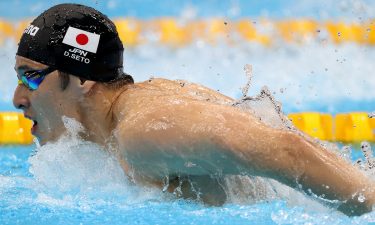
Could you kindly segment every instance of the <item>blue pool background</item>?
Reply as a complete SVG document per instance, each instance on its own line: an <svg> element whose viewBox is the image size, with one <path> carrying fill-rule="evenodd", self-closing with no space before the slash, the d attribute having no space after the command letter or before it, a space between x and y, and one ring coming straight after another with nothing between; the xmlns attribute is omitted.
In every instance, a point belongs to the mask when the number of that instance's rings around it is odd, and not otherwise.
<svg viewBox="0 0 375 225"><path fill-rule="evenodd" d="M219 17L224 17L230 19L236 19L246 17L251 17L255 18L260 16L277 19L293 18L311 18L320 20L331 19L339 19L364 20L373 16L374 8L371 0L351 1L341 1L339 2L330 0L326 1L322 0L311 1L305 0L300 1L286 0L265 0L261 1L237 0L207 0L203 1L197 0L181 0L177 1L171 0L162 0L158 1L148 0L109 0L105 1L97 0L79 0L73 1L53 0L49 1L45 0L30 1L24 0L14 0L10 1L0 1L0 17L14 20L33 17L43 10L54 5L62 3L71 2L88 5L101 11L111 17L133 17L145 19L152 19L160 17L180 17L186 9L191 8L197 11L196 18Z"/></svg>
<svg viewBox="0 0 375 225"><path fill-rule="evenodd" d="M83 165L74 160L82 155L71 148L56 145L51 145L37 153L34 146L0 146L0 224L369 224L375 222L375 212L359 217L349 218L333 210L313 206L306 200L299 200L299 196L291 193L291 200L276 199L252 204L228 204L222 207L207 207L193 202L171 199L161 194L159 190L141 189L123 181L121 173L115 165L109 163L108 174L99 174L90 160L98 160L108 161L108 156L104 156L93 150L81 149L91 153L86 159L88 163ZM374 112L375 98L373 92L375 85L373 60L375 56L375 48L370 46L362 46L352 43L339 45L310 42L300 45L282 43L270 49L257 44L244 42L231 47L224 43L202 46L194 44L174 49L154 43L125 49L125 70L134 76L137 81L142 81L152 76L173 79L184 79L202 84L238 99L241 95L240 89L247 81L243 70L244 64L252 64L254 73L249 94L256 95L263 86L267 85L271 91L282 104L285 113L305 111L314 111L334 113L357 111ZM229 1L211 0L203 1L193 0L172 1L130 0L126 1L112 0L74 1L98 8L111 18L124 17L135 17L139 19L153 19L158 17L171 16L179 19L187 17L197 19L219 17L229 21L241 18L247 18L256 21L260 18L266 18L272 20L310 18L320 21L334 21L359 22L374 18L375 7L372 1L274 1L255 1L235 0ZM11 101L12 95L17 82L13 67L17 43L9 39L0 49L0 111L14 111ZM38 1L15 0L0 2L0 19L16 22L22 19L32 18L48 7L65 1ZM352 160L362 156L359 151L353 151ZM30 162L30 156L38 156L37 160ZM55 171L56 167L67 173ZM86 181L87 177L93 178L90 182Z"/></svg>

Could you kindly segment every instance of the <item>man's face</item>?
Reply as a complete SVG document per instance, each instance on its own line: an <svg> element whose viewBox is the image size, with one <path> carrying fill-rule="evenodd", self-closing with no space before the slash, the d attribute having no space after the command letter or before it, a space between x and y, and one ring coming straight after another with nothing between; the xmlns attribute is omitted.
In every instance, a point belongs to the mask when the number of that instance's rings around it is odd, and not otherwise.
<svg viewBox="0 0 375 225"><path fill-rule="evenodd" d="M77 91L74 91L74 88L68 88L63 91L60 85L61 83L57 70L56 70L49 74L48 74L36 90L31 90L23 84L19 84L16 89L14 94L13 103L15 107L23 110L26 117L34 121L34 125L32 129L33 135L37 137L42 145L48 141L52 141L59 137L65 130L62 120L63 115L74 118L75 112L76 111L75 107L79 97ZM46 69L48 66L42 64L20 56L16 56L16 62L15 69L18 74L18 78L25 71Z"/></svg>

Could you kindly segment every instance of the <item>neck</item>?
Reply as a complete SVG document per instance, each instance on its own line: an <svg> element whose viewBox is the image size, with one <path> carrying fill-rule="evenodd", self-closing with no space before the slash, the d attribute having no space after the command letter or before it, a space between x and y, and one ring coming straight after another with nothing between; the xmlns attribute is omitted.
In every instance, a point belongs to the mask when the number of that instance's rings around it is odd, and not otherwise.
<svg viewBox="0 0 375 225"><path fill-rule="evenodd" d="M85 97L81 105L82 107L82 123L87 131L86 133L87 135L85 138L88 140L104 146L111 144L113 130L116 128L118 121L116 113L115 114L114 109L118 103L118 100L123 92L126 91L127 87L125 87L113 90L108 88L100 84L96 84L93 88Z"/></svg>

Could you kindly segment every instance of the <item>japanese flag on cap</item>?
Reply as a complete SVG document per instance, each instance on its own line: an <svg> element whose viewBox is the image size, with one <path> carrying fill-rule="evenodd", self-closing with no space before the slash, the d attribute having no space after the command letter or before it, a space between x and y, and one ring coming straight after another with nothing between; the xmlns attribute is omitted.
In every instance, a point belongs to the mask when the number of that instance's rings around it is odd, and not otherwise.
<svg viewBox="0 0 375 225"><path fill-rule="evenodd" d="M100 35L93 33L89 32L76 28L70 26L67 30L67 31L62 42L63 43L80 49L94 53L98 52L97 51L98 46L100 37Z"/></svg>

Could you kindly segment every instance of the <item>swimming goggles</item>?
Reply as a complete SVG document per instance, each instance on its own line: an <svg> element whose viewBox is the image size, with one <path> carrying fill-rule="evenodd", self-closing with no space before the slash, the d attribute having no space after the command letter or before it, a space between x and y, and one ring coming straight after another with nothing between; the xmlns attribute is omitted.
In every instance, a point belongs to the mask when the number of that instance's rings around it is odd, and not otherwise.
<svg viewBox="0 0 375 225"><path fill-rule="evenodd" d="M22 84L26 86L28 88L33 91L38 89L39 86L47 75L51 73L56 70L56 69L52 67L48 67L48 68L41 70L30 70L18 73L18 80L19 78L18 84Z"/></svg>

